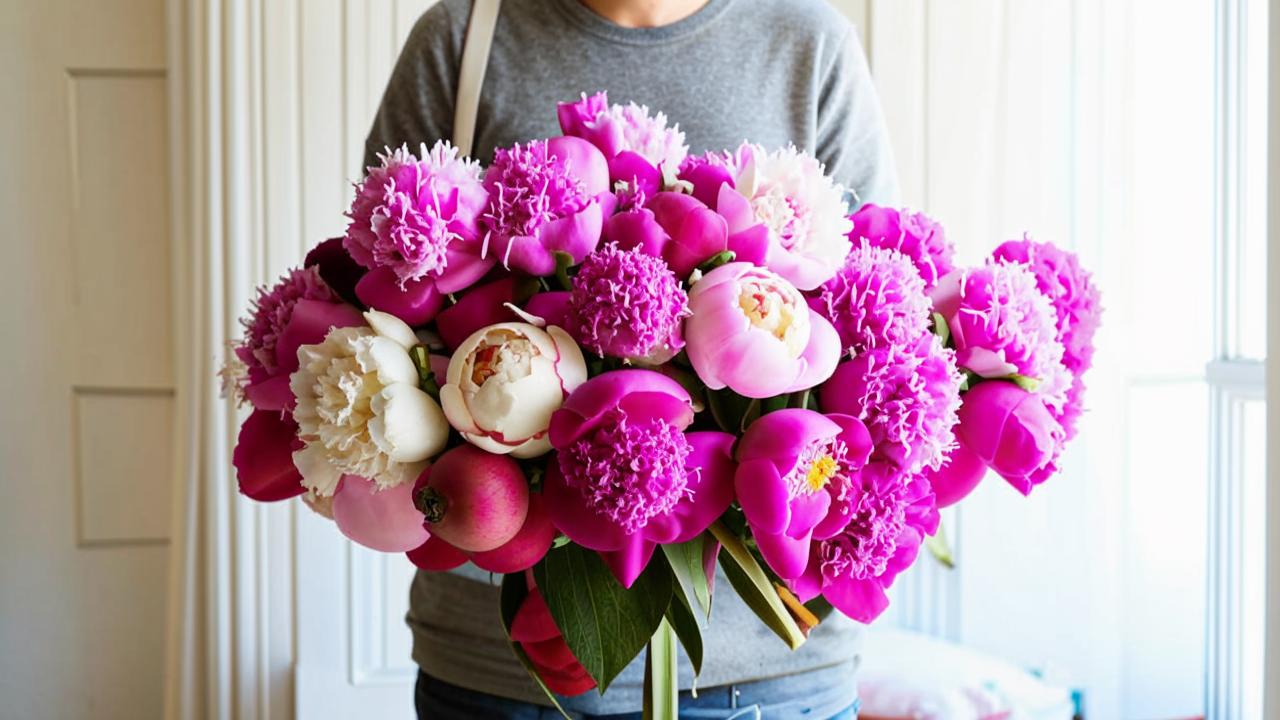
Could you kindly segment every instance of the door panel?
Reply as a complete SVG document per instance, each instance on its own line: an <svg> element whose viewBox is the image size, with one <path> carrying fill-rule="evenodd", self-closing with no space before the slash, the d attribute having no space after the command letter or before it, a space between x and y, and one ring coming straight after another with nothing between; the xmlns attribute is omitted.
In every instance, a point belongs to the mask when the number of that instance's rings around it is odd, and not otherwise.
<svg viewBox="0 0 1280 720"><path fill-rule="evenodd" d="M18 718L155 718L161 715L167 551L171 513L173 388L164 16L162 0L40 0L0 5L0 95L8 105L0 116L0 216L4 216L4 281L0 283L0 329L5 339L0 361L0 591L0 716Z"/></svg>

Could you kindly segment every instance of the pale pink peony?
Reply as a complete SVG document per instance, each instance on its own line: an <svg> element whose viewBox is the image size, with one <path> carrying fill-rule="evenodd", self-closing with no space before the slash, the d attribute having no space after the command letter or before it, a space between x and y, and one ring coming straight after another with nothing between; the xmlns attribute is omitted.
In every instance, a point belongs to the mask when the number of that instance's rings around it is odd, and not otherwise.
<svg viewBox="0 0 1280 720"><path fill-rule="evenodd" d="M829 378L840 357L840 340L830 322L809 307L797 289L775 273L737 261L716 268L694 284L688 297L692 315L685 323L686 352L695 371L708 388L715 390L727 387L745 397L764 398L811 388Z"/></svg>
<svg viewBox="0 0 1280 720"><path fill-rule="evenodd" d="M842 264L851 247L848 237L852 224L848 217L842 188L825 175L823 166L817 159L792 147L769 152L756 145L744 145L737 153L739 166L732 186L721 184L715 208L728 222L730 235L754 225L764 225L769 231L768 253L763 264L802 290L812 290L831 277Z"/></svg>

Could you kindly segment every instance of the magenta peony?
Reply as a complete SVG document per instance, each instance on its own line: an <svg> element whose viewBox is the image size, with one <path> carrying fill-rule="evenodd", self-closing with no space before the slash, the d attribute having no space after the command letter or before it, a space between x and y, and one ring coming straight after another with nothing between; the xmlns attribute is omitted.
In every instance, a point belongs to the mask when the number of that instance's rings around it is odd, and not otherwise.
<svg viewBox="0 0 1280 720"><path fill-rule="evenodd" d="M661 112L651 114L648 107L631 103L625 106L609 104L605 91L591 96L584 94L578 102L558 104L558 115L564 135L581 138L591 143L603 153L608 162L612 182L628 182L650 193L661 190L663 169L674 175L688 152L683 133L675 126L667 127L667 117Z"/></svg>
<svg viewBox="0 0 1280 720"><path fill-rule="evenodd" d="M1028 392L1008 381L986 381L978 384L966 393L959 414L958 439L1024 496L1058 471L1057 461L1065 440L1065 433L1039 394Z"/></svg>
<svg viewBox="0 0 1280 720"><path fill-rule="evenodd" d="M1010 240L999 246L993 253L993 258L999 261L1024 264L1035 276L1039 290L1049 299L1056 313L1058 336L1064 347L1063 363L1073 374L1080 375L1092 365L1093 339L1101 320L1100 295L1088 272L1081 267L1077 255L1063 250L1050 243L1039 243L1025 236L1020 240Z"/></svg>
<svg viewBox="0 0 1280 720"><path fill-rule="evenodd" d="M858 508L850 502L850 491L859 484L858 475L867 462L872 446L866 427L855 418L844 415L826 415L799 408L779 410L759 417L744 433L737 449L738 464L734 483L737 496L760 552L773 571L786 580L800 577L808 561L811 543L834 537L853 517Z"/></svg>
<svg viewBox="0 0 1280 720"><path fill-rule="evenodd" d="M1071 380L1070 374L1063 365L1063 346L1058 338L1055 312L1049 300L1039 291L1035 277L1025 266L1004 262L990 262L977 268L956 271L943 278L931 293L935 308L947 321L952 336L959 366L985 378L999 378L1020 375L1037 382L1037 390L1054 409L1062 409Z"/></svg>
<svg viewBox="0 0 1280 720"><path fill-rule="evenodd" d="M648 365L661 364L671 359L685 345L681 330L683 321L689 314L687 296L674 274L661 259L635 250L625 251L610 243L585 259L573 280L567 329L581 346L598 354L628 359Z"/></svg>
<svg viewBox="0 0 1280 720"><path fill-rule="evenodd" d="M840 340L830 322L809 307L797 289L781 277L765 269L736 261L714 269L692 286L689 303L693 314L684 324L688 357L699 378L712 390L726 387L745 397L764 398L811 388L829 378L840 356Z"/></svg>
<svg viewBox="0 0 1280 720"><path fill-rule="evenodd" d="M652 557L656 544L686 542L707 529L728 507L733 498L733 464L730 452L735 437L721 432L684 433L694 418L690 395L676 381L648 369L606 372L581 385L552 417L550 439L558 454L548 467L544 491L554 525L576 543L599 552L621 583L629 588Z"/></svg>
<svg viewBox="0 0 1280 720"><path fill-rule="evenodd" d="M604 218L611 214L615 201L610 191L608 164L600 151L586 141L575 137L560 137L496 150L493 163L484 174L484 187L489 195L489 204L482 217L482 226L488 234L488 253L494 254L507 267L541 277L555 272L557 252L567 253L576 265L595 249L599 241Z"/></svg>
<svg viewBox="0 0 1280 720"><path fill-rule="evenodd" d="M875 444L875 458L890 462L907 474L915 474L926 468L938 468L955 441L953 429L957 421L962 377L957 369L953 352L943 347L936 336L927 333L908 345L890 345L866 351L841 364L819 391L820 404L825 411L851 415L865 423Z"/></svg>
<svg viewBox="0 0 1280 720"><path fill-rule="evenodd" d="M487 200L477 163L459 157L456 148L440 141L429 150L423 145L418 159L404 147L381 156L382 166L369 168L365 181L356 186L356 197L347 215L350 219L344 246L353 259L370 271L356 284L356 293L366 305L395 315L413 326L427 322L442 308L444 295L462 290L483 276L495 261L484 257L478 222Z"/></svg>
<svg viewBox="0 0 1280 720"><path fill-rule="evenodd" d="M802 602L822 595L838 610L856 621L869 624L882 613L889 603L885 592L899 574L914 562L924 537L937 531L939 517L928 483L917 477L902 475L900 471L887 464L871 462L854 478L844 497L850 508L850 520L839 532L819 543L814 543L804 573L790 583Z"/></svg>
<svg viewBox="0 0 1280 720"><path fill-rule="evenodd" d="M596 683L570 650L537 587L530 587L529 592L514 616L510 630L511 641L519 644L547 688L558 695L569 696L581 695L596 687Z"/></svg>
<svg viewBox="0 0 1280 720"><path fill-rule="evenodd" d="M928 288L932 288L944 276L953 271L954 246L946 237L943 227L924 214L867 204L850 217L853 227L849 236L855 246L861 242L874 246L897 250L910 258Z"/></svg>
<svg viewBox="0 0 1280 720"><path fill-rule="evenodd" d="M678 192L660 192L642 204L620 212L607 220L604 227L604 238L625 249L638 248L650 255L663 258L680 279L687 278L697 266L713 256L726 250L734 251L736 260L762 265L767 253L768 233L763 225L752 225L731 235L726 220L695 197Z"/></svg>
<svg viewBox="0 0 1280 720"><path fill-rule="evenodd" d="M907 257L894 250L864 244L853 248L838 272L809 296L809 305L831 322L840 336L842 349L855 354L874 348L911 345L930 331L932 307L924 283Z"/></svg>

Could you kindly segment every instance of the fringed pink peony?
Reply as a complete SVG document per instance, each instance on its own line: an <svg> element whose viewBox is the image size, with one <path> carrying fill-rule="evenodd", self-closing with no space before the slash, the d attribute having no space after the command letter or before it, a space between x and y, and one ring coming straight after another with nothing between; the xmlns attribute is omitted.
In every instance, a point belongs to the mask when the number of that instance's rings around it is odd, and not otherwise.
<svg viewBox="0 0 1280 720"><path fill-rule="evenodd" d="M980 267L954 272L943 278L932 294L935 309L947 320L954 342L958 365L984 378L998 378L1020 375L1033 381L1050 406L1059 411L1063 407L1072 378L1063 364L1063 346L1058 337L1056 313L1048 298L1040 292L1035 276L1023 265L993 260Z"/></svg>
<svg viewBox="0 0 1280 720"><path fill-rule="evenodd" d="M732 435L716 432L683 433L694 418L690 395L674 380L648 369L605 372L579 386L552 417L549 437L558 454L548 467L543 490L553 524L574 542L599 552L622 585L630 587L650 561L657 544L686 542L706 530L728 507L733 497Z"/></svg>
<svg viewBox="0 0 1280 720"><path fill-rule="evenodd" d="M874 246L898 250L911 259L927 288L932 288L944 276L953 271L954 246L946 237L943 227L923 213L884 207L872 204L866 204L850 217L853 227L849 235L855 246L861 241Z"/></svg>
<svg viewBox="0 0 1280 720"><path fill-rule="evenodd" d="M457 149L441 141L429 150L423 144L420 159L403 147L381 156L382 165L370 168L364 181L356 186L356 197L347 215L350 219L344 246L354 260L371 271L355 286L358 297L371 307L389 312L414 325L428 322L443 304L443 296L471 285L488 271L495 261L483 257L478 221L488 199L481 182L479 164L459 156Z"/></svg>
<svg viewBox="0 0 1280 720"><path fill-rule="evenodd" d="M1050 243L1037 242L1025 235L1022 239L1006 241L994 251L993 258L999 261L1024 264L1034 275L1039 289L1050 301L1056 313L1058 336L1064 347L1063 363L1075 375L1083 374L1091 365L1094 350L1093 339L1101 320L1100 295L1089 273L1081 267L1077 256Z"/></svg>
<svg viewBox="0 0 1280 720"><path fill-rule="evenodd" d="M683 319L689 315L688 298L672 271L662 259L636 250L622 250L611 243L587 257L574 278L569 307L568 330L581 346L598 354L641 361L645 364L659 364L671 359L684 345L681 329Z"/></svg>
<svg viewBox="0 0 1280 720"><path fill-rule="evenodd" d="M937 531L939 516L928 483L917 477L902 474L900 470L884 463L872 462L862 469L845 495L852 509L849 522L840 532L813 546L804 573L790 583L803 603L821 594L837 609L857 622L870 623L887 608L889 601L885 592L900 573L914 563L924 537Z"/></svg>
<svg viewBox="0 0 1280 720"><path fill-rule="evenodd" d="M820 403L825 411L846 414L858 418L867 426L875 445L874 458L890 462L907 474L916 474L927 468L938 469L955 443L954 428L960 403L961 376L956 366L953 352L943 347L935 336L927 334L909 345L894 345L868 350L841 364L830 379L819 390Z"/></svg>
<svg viewBox="0 0 1280 720"><path fill-rule="evenodd" d="M622 153L634 153L654 167L664 166L675 172L688 153L684 135L675 124L668 128L666 115L661 112L651 113L649 107L632 102L626 105L609 105L606 92L602 92L589 96L583 93L579 101L572 103L561 103L557 109L562 131L567 135L583 138L597 147L611 161Z"/></svg>
<svg viewBox="0 0 1280 720"><path fill-rule="evenodd" d="M830 321L840 336L842 348L855 354L874 348L911 345L929 332L932 308L924 283L909 258L895 250L862 244L852 250L839 271L809 296L809 305Z"/></svg>
<svg viewBox="0 0 1280 720"><path fill-rule="evenodd" d="M314 268L300 268L289 271L272 287L259 287L248 316L240 320L244 333L242 340L234 349L236 356L247 367L247 375L242 378L242 386L272 377L279 372L276 347L284 328L288 325L298 300L335 301L335 296Z"/></svg>
<svg viewBox="0 0 1280 720"><path fill-rule="evenodd" d="M556 253L566 253L576 265L595 249L599 241L604 218L612 212L615 201L609 190L609 170L605 158L598 149L586 141L575 137L561 137L546 141L535 141L497 150L493 163L485 173L484 186L489 195L489 204L482 218L483 229L488 233L489 251L508 267L541 276L550 275L556 268Z"/></svg>

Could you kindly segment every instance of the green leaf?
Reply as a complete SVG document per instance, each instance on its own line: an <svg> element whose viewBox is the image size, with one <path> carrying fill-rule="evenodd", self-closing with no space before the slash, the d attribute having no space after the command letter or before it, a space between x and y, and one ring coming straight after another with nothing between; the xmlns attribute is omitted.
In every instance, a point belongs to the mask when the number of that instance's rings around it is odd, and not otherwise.
<svg viewBox="0 0 1280 720"><path fill-rule="evenodd" d="M696 268L704 275L714 269L728 263L733 262L736 257L736 252L729 250L725 250L709 258Z"/></svg>
<svg viewBox="0 0 1280 720"><path fill-rule="evenodd" d="M801 646L805 640L805 636L778 595L771 580L741 539L718 521L710 527L712 533L723 546L726 553L721 553L721 566L734 589L759 618L793 650Z"/></svg>
<svg viewBox="0 0 1280 720"><path fill-rule="evenodd" d="M556 623L571 650L598 685L602 695L613 680L644 648L660 623L672 597L672 573L665 562L651 562L630 589L622 588L598 554L574 544L551 550L533 570L536 582Z"/></svg>
<svg viewBox="0 0 1280 720"><path fill-rule="evenodd" d="M676 636L671 626L663 618L648 645L643 703L643 720L677 720L679 699L677 665Z"/></svg>
<svg viewBox="0 0 1280 720"><path fill-rule="evenodd" d="M942 525L940 523L937 532L932 536L926 536L924 540L925 546L936 561L948 569L954 569L956 565L953 553L946 538Z"/></svg>
<svg viewBox="0 0 1280 720"><path fill-rule="evenodd" d="M684 648L693 668L695 677L701 673L704 653L701 629L699 623L698 615L693 611L690 600L677 590L664 616L674 630L681 644Z"/></svg>
<svg viewBox="0 0 1280 720"><path fill-rule="evenodd" d="M761 414L767 414L788 407L790 399L790 394L786 394L764 399L760 401Z"/></svg>
<svg viewBox="0 0 1280 720"><path fill-rule="evenodd" d="M555 251L553 255L556 263L555 272L556 279L562 290L572 290L572 281L568 274L568 269L575 264L573 256L569 253L562 251Z"/></svg>
<svg viewBox="0 0 1280 720"><path fill-rule="evenodd" d="M1038 379L1018 374L1013 374L1006 378L1022 389L1030 393L1036 392L1042 382Z"/></svg>
<svg viewBox="0 0 1280 720"><path fill-rule="evenodd" d="M722 430L737 435L744 431L746 427L758 417L760 412L760 402L755 399L747 398L727 389L713 391L708 389L706 394L708 407L711 411L713 417Z"/></svg>
<svg viewBox="0 0 1280 720"><path fill-rule="evenodd" d="M519 661L556 709L568 720L572 720L560 705L556 697L545 684L536 671L530 659L520 644L510 639L512 622L528 591L523 573L504 574L500 594L500 617L509 645Z"/></svg>
<svg viewBox="0 0 1280 720"><path fill-rule="evenodd" d="M419 377L419 387L438 402L440 395L440 390L431 368L428 348L421 343L411 348L409 353Z"/></svg>
<svg viewBox="0 0 1280 720"><path fill-rule="evenodd" d="M710 615L711 609L711 592L703 560L707 536L703 534L686 543L662 545L660 546L667 560L673 575L684 598L697 603L701 610L699 624L704 626Z"/></svg>
<svg viewBox="0 0 1280 720"><path fill-rule="evenodd" d="M940 313L934 312L932 315L933 325L932 329L935 335L937 335L944 347L950 342L951 334L950 329L945 317Z"/></svg>

